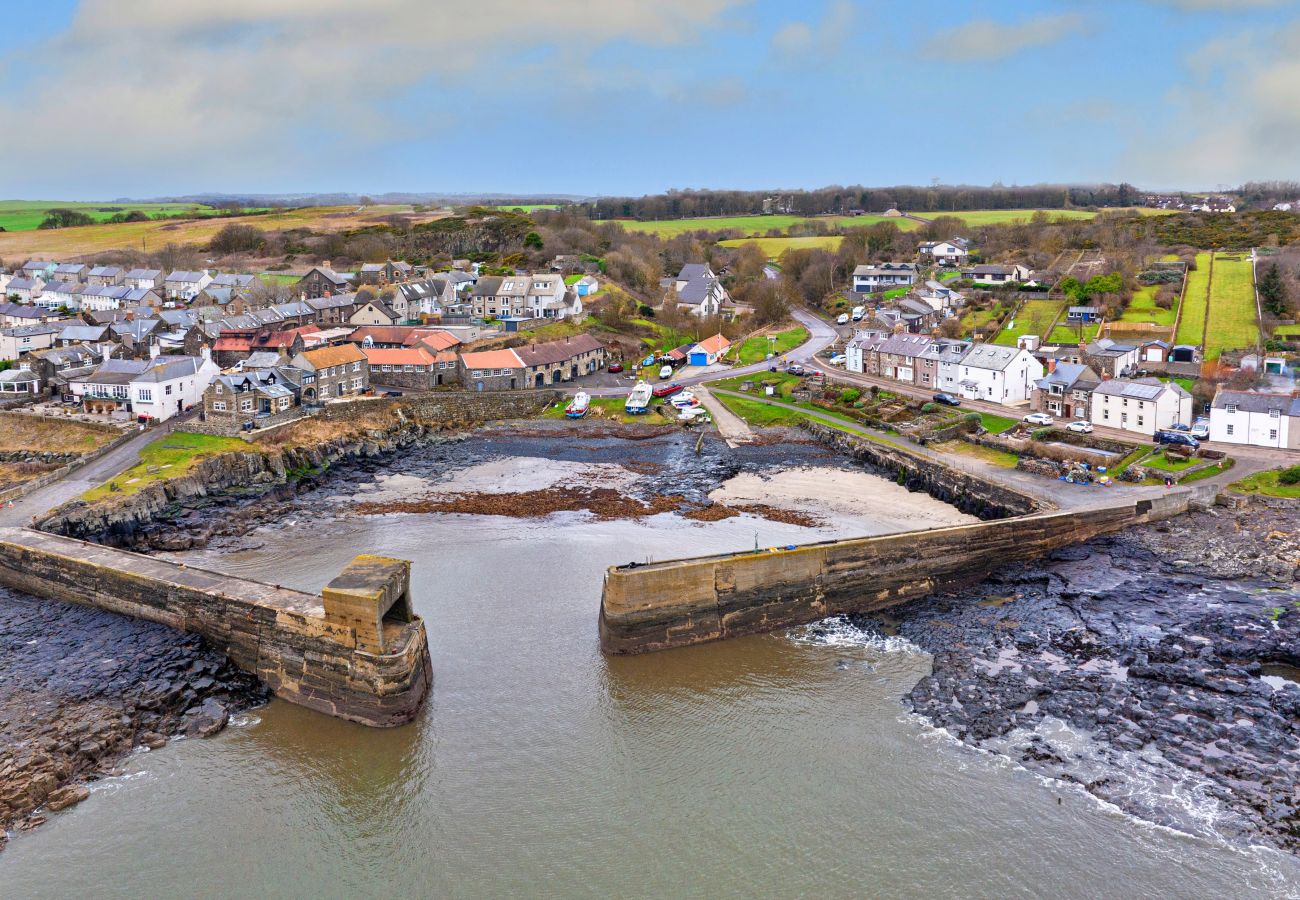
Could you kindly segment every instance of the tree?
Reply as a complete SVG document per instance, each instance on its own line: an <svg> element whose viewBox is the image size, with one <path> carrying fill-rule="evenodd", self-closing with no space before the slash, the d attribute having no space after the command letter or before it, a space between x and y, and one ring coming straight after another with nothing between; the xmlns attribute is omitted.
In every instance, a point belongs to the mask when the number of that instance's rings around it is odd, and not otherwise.
<svg viewBox="0 0 1300 900"><path fill-rule="evenodd" d="M258 250L264 245L264 236L261 230L249 225L231 223L225 226L216 233L210 241L209 248L212 253L227 254L245 252L253 252Z"/></svg>
<svg viewBox="0 0 1300 900"><path fill-rule="evenodd" d="M42 229L54 229L68 227L86 226L95 224L95 220L88 214L75 210L63 208L49 209L45 218L37 228Z"/></svg>
<svg viewBox="0 0 1300 900"><path fill-rule="evenodd" d="M1285 316L1289 307L1289 292L1286 284L1276 263L1270 263L1264 267L1257 285L1257 289L1264 309L1272 315L1279 318Z"/></svg>
<svg viewBox="0 0 1300 900"><path fill-rule="evenodd" d="M540 234L535 231L530 231L524 236L523 243L524 247L531 249L541 250L544 246L544 242Z"/></svg>

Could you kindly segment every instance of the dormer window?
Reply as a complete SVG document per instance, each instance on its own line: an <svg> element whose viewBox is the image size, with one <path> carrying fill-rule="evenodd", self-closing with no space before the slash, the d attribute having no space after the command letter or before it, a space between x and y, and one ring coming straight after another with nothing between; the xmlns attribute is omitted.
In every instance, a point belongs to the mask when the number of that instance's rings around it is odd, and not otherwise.
<svg viewBox="0 0 1300 900"><path fill-rule="evenodd" d="M1225 412L1229 414L1235 414L1237 411L1237 404L1226 404L1225 408Z"/></svg>

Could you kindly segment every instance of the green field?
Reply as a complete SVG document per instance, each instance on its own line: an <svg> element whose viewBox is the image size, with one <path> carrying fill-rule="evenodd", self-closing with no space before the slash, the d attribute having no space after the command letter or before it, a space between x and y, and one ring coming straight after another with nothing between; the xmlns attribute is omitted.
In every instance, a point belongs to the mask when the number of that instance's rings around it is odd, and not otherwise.
<svg viewBox="0 0 1300 900"><path fill-rule="evenodd" d="M508 211L520 211L525 213L529 213L538 210L553 210L561 208L561 204L524 204L520 205L498 205L487 208Z"/></svg>
<svg viewBox="0 0 1300 900"><path fill-rule="evenodd" d="M279 272L263 272L256 274L258 278L268 283L273 284L287 285L294 284L301 280L302 275L290 274Z"/></svg>
<svg viewBox="0 0 1300 900"><path fill-rule="evenodd" d="M1000 434L1018 424L1018 420L1016 419L980 412L979 414L983 427L989 432L993 434Z"/></svg>
<svg viewBox="0 0 1300 900"><path fill-rule="evenodd" d="M1287 325L1279 326L1274 329L1274 335L1278 337L1300 337L1300 324Z"/></svg>
<svg viewBox="0 0 1300 900"><path fill-rule="evenodd" d="M706 217L686 219L639 221L631 220L609 220L621 225L627 230L650 233L666 239L685 233L700 231L738 230L749 236L761 237L772 230L786 231L794 225L816 222L824 223L828 228L864 228L880 222L892 222L902 230L914 230L920 227L921 223L906 218L877 216L832 216L810 217L791 215L754 215L752 216Z"/></svg>
<svg viewBox="0 0 1300 900"><path fill-rule="evenodd" d="M25 231L36 230L50 209L71 209L87 214L98 222L105 221L117 213L140 211L151 216L158 214L205 216L215 214L217 210L201 204L167 203L126 203L70 201L38 201L4 200L0 202L0 226L7 231Z"/></svg>
<svg viewBox="0 0 1300 900"><path fill-rule="evenodd" d="M1209 297L1211 254L1203 252L1196 255L1196 270L1188 273L1184 294L1181 313L1175 338L1175 343L1200 345L1203 337Z"/></svg>
<svg viewBox="0 0 1300 900"><path fill-rule="evenodd" d="M1205 335L1205 359L1217 359L1224 350L1238 350L1253 347L1259 342L1259 332L1255 300L1252 263L1244 254L1216 255L1211 286L1209 317ZM1241 256L1237 260L1230 256Z"/></svg>
<svg viewBox="0 0 1300 900"><path fill-rule="evenodd" d="M797 327L775 334L775 341L769 340L768 336L762 335L747 339L733 352L740 365L748 365L760 362L767 358L767 354L772 351L777 357L791 350L808 340L808 331L802 327Z"/></svg>
<svg viewBox="0 0 1300 900"><path fill-rule="evenodd" d="M1167 310L1155 306L1155 298L1159 285L1148 285L1140 288L1135 292L1128 306L1120 318L1122 322L1149 323L1161 326L1172 326L1177 318L1177 304Z"/></svg>
<svg viewBox="0 0 1300 900"><path fill-rule="evenodd" d="M1072 344L1077 343L1081 340L1087 342L1095 340L1100 329L1100 323L1084 324L1081 329L1075 325L1060 324L1053 328L1048 341L1052 343L1063 344Z"/></svg>
<svg viewBox="0 0 1300 900"><path fill-rule="evenodd" d="M941 216L961 218L969 227L1005 224L1018 221L1027 222L1038 210L1015 209L1011 210L970 210L951 212L925 212L916 214L923 218L932 220ZM1063 209L1041 210L1051 219L1090 219L1095 217L1096 213L1081 210Z"/></svg>
<svg viewBox="0 0 1300 900"><path fill-rule="evenodd" d="M1018 338L1025 334L1047 335L1055 321L1060 315L1065 305L1064 301L1035 299L1026 302L1013 318L1014 326L1009 325L999 332L994 343L1007 346L1015 346Z"/></svg>
<svg viewBox="0 0 1300 900"><path fill-rule="evenodd" d="M718 242L722 246L734 248L749 243L758 244L760 248L769 259L778 259L786 250L815 249L824 249L834 253L838 249L843 237L836 235L826 236L805 236L801 237L729 239Z"/></svg>
<svg viewBox="0 0 1300 900"><path fill-rule="evenodd" d="M87 502L94 502L113 495L122 496L134 493L149 484L185 475L200 459L217 454L249 450L249 445L242 439L178 431L160 436L141 450L139 463L115 477L109 482L87 491L81 498Z"/></svg>

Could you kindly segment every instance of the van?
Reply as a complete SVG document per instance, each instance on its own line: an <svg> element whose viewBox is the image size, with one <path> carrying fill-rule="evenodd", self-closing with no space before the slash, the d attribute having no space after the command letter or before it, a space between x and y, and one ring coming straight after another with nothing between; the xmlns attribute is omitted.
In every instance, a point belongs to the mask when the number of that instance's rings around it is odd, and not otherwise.
<svg viewBox="0 0 1300 900"><path fill-rule="evenodd" d="M658 378L662 380L670 379L673 375L673 369L671 365L666 364L661 367Z"/></svg>
<svg viewBox="0 0 1300 900"><path fill-rule="evenodd" d="M848 324L849 320L849 314L845 313L841 313L838 317L836 321L838 325L844 325Z"/></svg>
<svg viewBox="0 0 1300 900"><path fill-rule="evenodd" d="M852 321L861 321L865 315L865 306L856 306L852 312Z"/></svg>
<svg viewBox="0 0 1300 900"><path fill-rule="evenodd" d="M1156 443L1161 444L1177 445L1196 449L1200 446L1199 441L1190 434L1182 431L1166 430L1155 431L1154 439Z"/></svg>

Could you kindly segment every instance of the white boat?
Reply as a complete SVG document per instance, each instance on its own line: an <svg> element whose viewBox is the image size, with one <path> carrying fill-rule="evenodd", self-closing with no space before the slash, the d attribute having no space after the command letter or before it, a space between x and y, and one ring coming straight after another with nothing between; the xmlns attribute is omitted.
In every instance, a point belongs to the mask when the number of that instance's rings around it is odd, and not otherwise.
<svg viewBox="0 0 1300 900"><path fill-rule="evenodd" d="M699 399L689 390L684 390L673 396L670 400L671 405L679 409L689 408L698 406L700 403Z"/></svg>
<svg viewBox="0 0 1300 900"><path fill-rule="evenodd" d="M707 410L701 406L680 408L677 418L679 422L690 423L696 421L706 422L709 421Z"/></svg>
<svg viewBox="0 0 1300 900"><path fill-rule="evenodd" d="M625 412L634 415L646 413L653 396L653 389L649 384L643 381L638 381L625 402Z"/></svg>
<svg viewBox="0 0 1300 900"><path fill-rule="evenodd" d="M582 418L587 414L590 404L590 397L586 392L579 391L575 396L572 402L566 407L565 414L567 418Z"/></svg>

